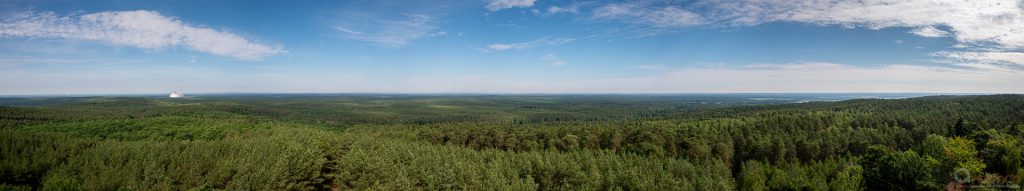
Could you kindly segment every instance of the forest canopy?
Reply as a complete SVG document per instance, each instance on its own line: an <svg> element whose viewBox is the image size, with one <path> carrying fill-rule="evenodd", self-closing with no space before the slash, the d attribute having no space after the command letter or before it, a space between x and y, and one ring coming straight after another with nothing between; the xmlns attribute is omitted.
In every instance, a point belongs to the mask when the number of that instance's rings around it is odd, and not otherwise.
<svg viewBox="0 0 1024 191"><path fill-rule="evenodd" d="M391 190L928 190L976 188L1019 189L1024 175L1024 95L985 95L931 96L902 99L862 99L802 102L792 99L752 99L751 95L446 95L223 95L174 99L150 97L0 98L0 190L322 190L326 189Z"/></svg>

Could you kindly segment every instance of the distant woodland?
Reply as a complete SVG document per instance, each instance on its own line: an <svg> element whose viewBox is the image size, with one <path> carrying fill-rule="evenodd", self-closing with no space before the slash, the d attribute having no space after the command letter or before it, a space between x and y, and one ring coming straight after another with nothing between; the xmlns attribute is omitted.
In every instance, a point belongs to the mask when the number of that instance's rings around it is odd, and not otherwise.
<svg viewBox="0 0 1024 191"><path fill-rule="evenodd" d="M0 98L0 190L471 190L907 190L1020 189L1024 182L1024 95L933 96L904 99L856 99L843 101L795 103L725 96L697 95L506 95L502 96L353 95L226 95L175 99L154 97Z"/></svg>

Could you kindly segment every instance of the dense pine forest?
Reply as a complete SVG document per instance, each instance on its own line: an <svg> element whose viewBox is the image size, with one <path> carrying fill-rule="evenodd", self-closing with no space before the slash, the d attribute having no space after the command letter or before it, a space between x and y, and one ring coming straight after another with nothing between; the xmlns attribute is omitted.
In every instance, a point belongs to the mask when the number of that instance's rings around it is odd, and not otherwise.
<svg viewBox="0 0 1024 191"><path fill-rule="evenodd" d="M44 97L0 98L0 190L471 190L914 190L1019 189L1024 182L1024 95L985 95L931 96L902 99L853 99L842 101L815 101L801 98L763 98L750 95L212 95L175 99L156 97Z"/></svg>

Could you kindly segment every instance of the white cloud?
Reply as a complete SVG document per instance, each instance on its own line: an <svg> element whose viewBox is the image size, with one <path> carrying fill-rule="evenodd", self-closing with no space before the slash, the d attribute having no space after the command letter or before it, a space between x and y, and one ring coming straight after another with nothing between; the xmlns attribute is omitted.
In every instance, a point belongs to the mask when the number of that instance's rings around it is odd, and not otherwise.
<svg viewBox="0 0 1024 191"><path fill-rule="evenodd" d="M523 44L519 43L515 43L513 44L492 44L487 46L488 49L498 51L513 49L518 49L525 48L527 47Z"/></svg>
<svg viewBox="0 0 1024 191"><path fill-rule="evenodd" d="M548 54L541 57L541 60L548 62L551 65L556 67L559 66L565 65L568 63L567 62L560 58L552 54Z"/></svg>
<svg viewBox="0 0 1024 191"><path fill-rule="evenodd" d="M528 27L521 25L510 23L504 23L500 24L495 24L495 26L511 29L509 30L515 30L515 31L527 29Z"/></svg>
<svg viewBox="0 0 1024 191"><path fill-rule="evenodd" d="M639 65L637 66L633 66L628 68L638 69L651 70L663 70L668 68L664 65Z"/></svg>
<svg viewBox="0 0 1024 191"><path fill-rule="evenodd" d="M340 32L348 39L372 43L379 45L391 47L400 47L405 45L414 40L447 35L447 33L442 31L435 31L439 28L434 23L434 19L430 16L419 14L411 14L395 19L388 19L375 15L348 15L340 22L332 27Z"/></svg>
<svg viewBox="0 0 1024 191"><path fill-rule="evenodd" d="M493 12L499 10L518 7L522 8L529 7L533 6L533 5L536 0L492 0L486 5L486 9Z"/></svg>
<svg viewBox="0 0 1024 191"><path fill-rule="evenodd" d="M593 10L593 17L600 19L616 19L626 17L636 17L644 15L644 10L641 9L640 5L626 3L628 4L610 4L599 7Z"/></svg>
<svg viewBox="0 0 1024 191"><path fill-rule="evenodd" d="M703 26L726 27L741 27L773 22L797 22L821 25L836 25L853 28L862 27L873 29L892 28L910 28L909 33L928 38L951 37L959 42L952 48L975 50L970 52L942 52L935 54L956 65L983 68L1023 69L1021 52L1024 48L1024 1L988 0L872 0L868 1L852 0L813 0L807 1L767 0L714 1L704 0L686 5L660 4L649 1L642 1L609 4L593 9L591 18L601 20L614 20L644 25L648 27L630 31L650 35L670 32L674 29ZM701 10L701 15L689 10Z"/></svg>
<svg viewBox="0 0 1024 191"><path fill-rule="evenodd" d="M1024 70L1024 52L995 52L973 51L945 51L935 53L933 55L949 59L945 61L955 65L979 69L1004 70Z"/></svg>
<svg viewBox="0 0 1024 191"><path fill-rule="evenodd" d="M704 24L702 16L696 13L672 6L657 8L635 3L625 3L623 4L611 4L602 6L595 9L592 17L596 19L604 19L617 20L630 23L647 25L655 27L664 28L689 27Z"/></svg>
<svg viewBox="0 0 1024 191"><path fill-rule="evenodd" d="M949 35L949 32L935 28L934 26L925 26L911 31L910 33L918 35L924 37L936 38L941 37L945 37Z"/></svg>
<svg viewBox="0 0 1024 191"><path fill-rule="evenodd" d="M695 13L674 7L668 7L651 12L639 18L640 21L656 27L668 28L673 27L688 27L703 24L701 16Z"/></svg>
<svg viewBox="0 0 1024 191"><path fill-rule="evenodd" d="M556 6L551 6L546 9L546 13L548 14L567 13L578 13L578 6L573 6L575 5L571 6L562 7Z"/></svg>
<svg viewBox="0 0 1024 191"><path fill-rule="evenodd" d="M592 10L591 18L601 20L613 20L665 29L704 26L723 26L727 27L750 26L773 22L798 22L822 25L838 25L848 27L864 27L873 29L892 28L914 28L908 32L925 37L952 37L967 46L1016 50L1024 49L1024 1L990 0L871 0L813 0L803 1L781 0L754 0L722 1L705 0L683 5L653 1L639 1L603 5ZM700 10L698 14L692 10Z"/></svg>
<svg viewBox="0 0 1024 191"><path fill-rule="evenodd" d="M545 45L553 46L554 45L559 45L574 41L576 39L570 38L559 38L555 39L544 38L540 39L526 42L508 43L499 43L487 45L486 48L481 50L485 52L494 51L500 51L518 49L524 49L531 48L536 46Z"/></svg>
<svg viewBox="0 0 1024 191"><path fill-rule="evenodd" d="M991 0L883 0L861 1L834 1L816 0L812 1L764 0L713 3L712 17L733 25L756 25L762 23L780 21L803 22L824 25L840 25L850 27L866 27L874 29L897 27L905 27L918 28L912 33L927 37L936 37L948 33L960 42L980 46L992 43L996 48L1011 49L1024 49L1024 16L1023 1ZM951 31L937 30L935 26L944 26Z"/></svg>
<svg viewBox="0 0 1024 191"><path fill-rule="evenodd" d="M1024 52L938 52L937 55L945 57L952 58L960 60L977 61L991 63L1009 63L1016 64L1024 66Z"/></svg>
<svg viewBox="0 0 1024 191"><path fill-rule="evenodd" d="M165 16L155 11L138 10L134 11L100 12L75 16L59 16L51 12L33 13L24 13L4 19L0 26L0 37L18 37L64 39L98 41L116 45L123 45L151 49L157 49L169 47L183 47L196 51L248 60L259 60L269 56L286 52L280 48L257 43L232 33L208 28L194 27L174 18Z"/></svg>
<svg viewBox="0 0 1024 191"><path fill-rule="evenodd" d="M428 34L423 37L427 38L434 37L439 37L448 35L448 33L444 31L439 31L437 32L433 32Z"/></svg>

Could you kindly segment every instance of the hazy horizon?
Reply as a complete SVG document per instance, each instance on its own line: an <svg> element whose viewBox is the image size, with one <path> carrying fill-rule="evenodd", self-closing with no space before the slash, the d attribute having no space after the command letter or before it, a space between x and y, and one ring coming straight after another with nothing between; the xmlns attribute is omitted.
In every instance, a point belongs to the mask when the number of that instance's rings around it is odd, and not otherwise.
<svg viewBox="0 0 1024 191"><path fill-rule="evenodd" d="M277 94L281 95L296 94L323 95L330 95L334 94L339 95L812 95L816 94L831 95L899 95L903 94L924 95L988 95L1011 94L1021 94L1019 93L956 92L638 92L556 92L552 93L538 92L188 92L180 91L187 95L273 95ZM52 94L0 94L0 97L47 96L116 96L120 95L133 96L167 96L171 91L166 92L150 92L128 93L84 93Z"/></svg>

